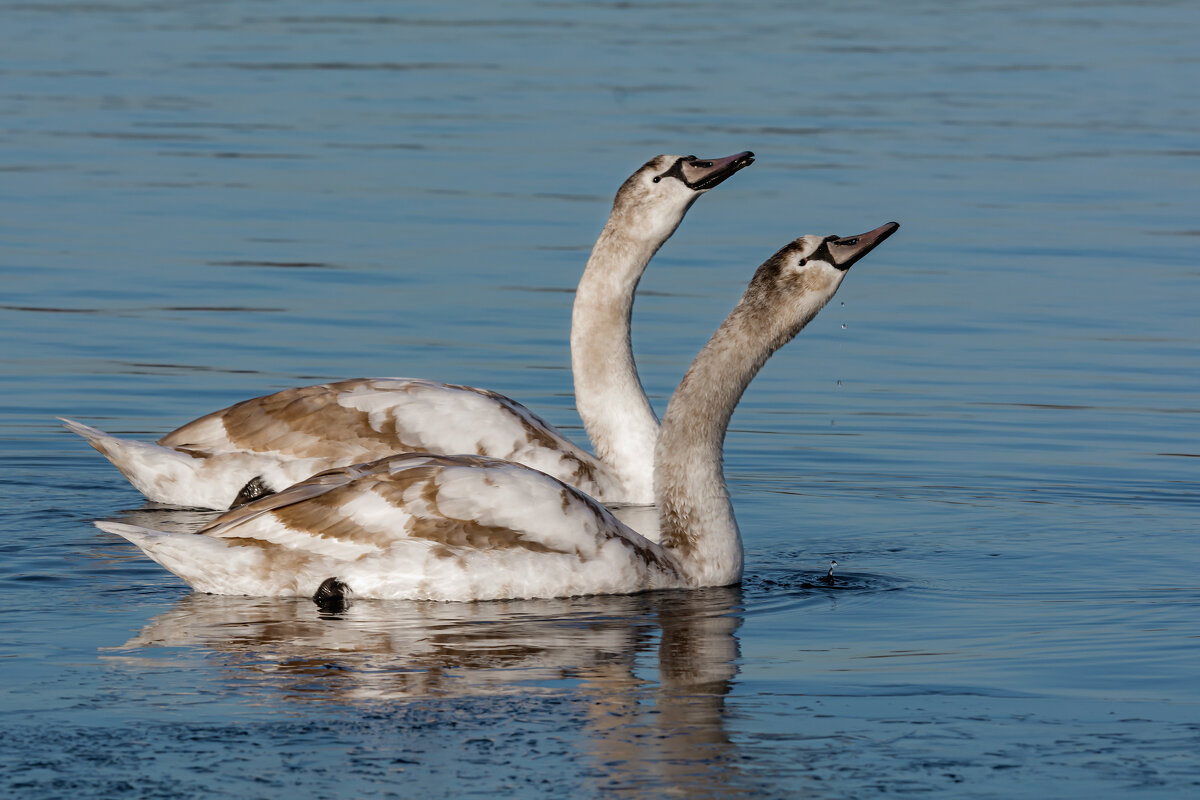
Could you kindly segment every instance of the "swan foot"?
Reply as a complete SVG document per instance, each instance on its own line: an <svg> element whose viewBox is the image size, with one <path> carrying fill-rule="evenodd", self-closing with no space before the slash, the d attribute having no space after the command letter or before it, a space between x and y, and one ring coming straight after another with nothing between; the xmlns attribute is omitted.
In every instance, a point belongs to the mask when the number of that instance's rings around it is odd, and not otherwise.
<svg viewBox="0 0 1200 800"><path fill-rule="evenodd" d="M350 590L347 584L335 577L331 577L324 580L317 589L312 598L321 611L332 613L341 613L348 607Z"/></svg>
<svg viewBox="0 0 1200 800"><path fill-rule="evenodd" d="M268 495L276 493L268 487L260 476L252 479L241 489L231 505L229 509L234 509L246 504L254 500Z"/></svg>

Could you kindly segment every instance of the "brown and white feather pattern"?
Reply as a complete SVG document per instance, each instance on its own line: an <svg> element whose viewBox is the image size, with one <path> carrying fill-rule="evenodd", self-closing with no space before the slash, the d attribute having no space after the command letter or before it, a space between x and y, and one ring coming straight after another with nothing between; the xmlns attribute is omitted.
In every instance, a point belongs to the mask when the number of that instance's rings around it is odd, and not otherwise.
<svg viewBox="0 0 1200 800"><path fill-rule="evenodd" d="M156 532L118 523L97 523L102 529L124 536L200 592L265 596L310 596L327 577L338 577L357 595L388 599L472 600L621 593L689 585L672 554L623 525L598 502L544 473L500 460L483 457L409 454L321 474L286 490L224 514L198 535Z"/></svg>
<svg viewBox="0 0 1200 800"><path fill-rule="evenodd" d="M528 465L578 487L601 501L621 499L622 485L609 466L585 451L524 406L496 392L406 377L352 380L295 388L248 400L197 419L160 439L157 446L116 438L77 423L67 423L113 461L150 500L176 505L227 509L250 480L257 478L271 491L279 491L318 472L399 453L420 452L480 454Z"/></svg>

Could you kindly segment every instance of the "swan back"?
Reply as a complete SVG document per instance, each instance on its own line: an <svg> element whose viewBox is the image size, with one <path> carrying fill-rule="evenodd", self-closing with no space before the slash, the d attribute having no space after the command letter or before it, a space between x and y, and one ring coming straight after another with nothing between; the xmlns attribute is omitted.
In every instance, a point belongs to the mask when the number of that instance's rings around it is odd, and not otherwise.
<svg viewBox="0 0 1200 800"><path fill-rule="evenodd" d="M96 523L103 529L125 537L200 592L273 596L310 596L331 577L359 596L390 599L473 600L625 593L686 585L672 556L620 523L601 504L568 485L525 466L487 457L405 454L327 472L225 514L196 534L169 534L116 523Z"/></svg>

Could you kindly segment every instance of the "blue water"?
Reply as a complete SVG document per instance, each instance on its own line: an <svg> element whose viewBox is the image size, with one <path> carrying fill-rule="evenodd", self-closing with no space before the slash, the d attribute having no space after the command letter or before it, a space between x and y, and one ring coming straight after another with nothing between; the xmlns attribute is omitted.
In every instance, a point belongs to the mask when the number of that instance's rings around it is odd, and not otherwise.
<svg viewBox="0 0 1200 800"><path fill-rule="evenodd" d="M4 46L0 61L0 566L0 790L17 797L857 797L897 794L985 797L1195 797L1200 779L1200 439L1199 6L1185 2L644 3L114 2L0 2ZM733 418L725 464L748 553L742 588L628 597L465 605L359 603L325 616L309 602L203 597L90 521L115 517L186 530L203 516L148 506L103 459L53 421L60 414L145 440L234 401L291 385L362 375L413 375L503 390L583 441L572 401L567 336L572 290L619 182L659 152L718 156L746 149L760 160L700 200L644 277L633 324L640 371L659 413L684 369L763 259L800 233L849 235L897 219L902 230L854 269L831 306L763 370ZM813 583L835 557L840 584Z"/></svg>

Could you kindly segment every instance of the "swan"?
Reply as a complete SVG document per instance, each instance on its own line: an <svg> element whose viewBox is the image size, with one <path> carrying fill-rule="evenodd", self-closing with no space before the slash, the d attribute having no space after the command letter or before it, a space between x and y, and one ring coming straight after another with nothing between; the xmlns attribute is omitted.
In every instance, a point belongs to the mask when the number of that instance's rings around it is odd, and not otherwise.
<svg viewBox="0 0 1200 800"><path fill-rule="evenodd" d="M610 215L595 244L576 293L573 312L571 346L577 405L597 455L589 454L521 404L494 392L467 386L404 378L365 378L294 388L247 400L192 421L153 443L122 439L76 421L59 419L107 457L147 499L171 505L223 510L282 489L323 470L404 452L473 453L526 464L574 485L603 502L653 503L653 454L659 424L639 380L631 348L630 317L636 286L650 259L674 231L697 198L755 160L747 151L716 159L660 154L630 175L617 192Z"/></svg>
<svg viewBox="0 0 1200 800"><path fill-rule="evenodd" d="M616 519L602 504L577 489L526 466L478 455L405 454L325 472L287 489L225 513L197 535L155 531L123 523L97 521L102 530L125 537L196 590L214 594L321 597L325 603L339 596L460 601L631 593L645 590L729 585L741 581L744 552L722 470L723 440L734 409L752 378L773 352L793 338L833 296L849 268L899 228L894 222L851 238L804 236L786 245L758 269L742 298L694 360L668 404L655 452L655 480L662 541L654 544Z"/></svg>

